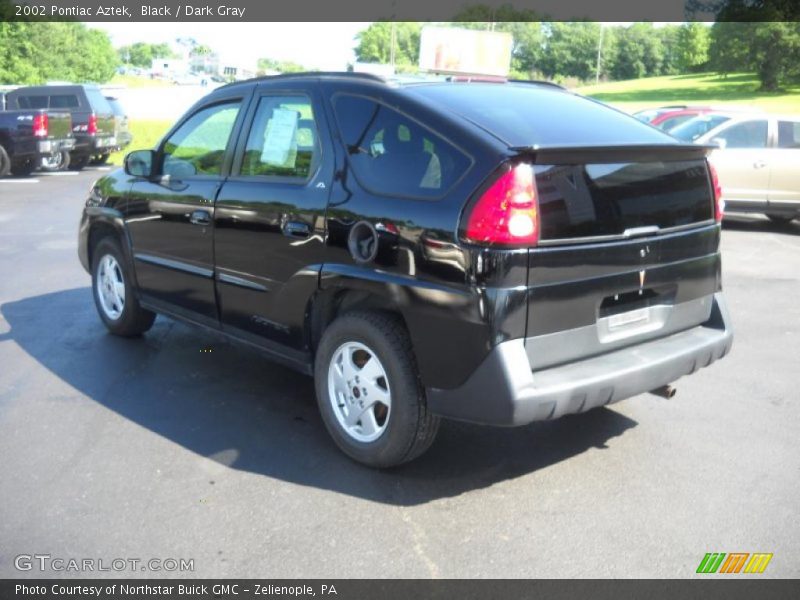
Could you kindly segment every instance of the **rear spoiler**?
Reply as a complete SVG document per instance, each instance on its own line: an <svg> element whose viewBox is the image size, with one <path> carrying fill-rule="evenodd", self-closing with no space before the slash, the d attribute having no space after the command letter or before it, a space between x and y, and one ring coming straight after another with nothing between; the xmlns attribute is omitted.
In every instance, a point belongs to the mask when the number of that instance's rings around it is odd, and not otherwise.
<svg viewBox="0 0 800 600"><path fill-rule="evenodd" d="M705 158L716 146L706 145L677 143L675 144L599 145L591 146L519 146L510 148L511 152L531 158L534 164L587 164L629 162L645 162L695 160Z"/></svg>

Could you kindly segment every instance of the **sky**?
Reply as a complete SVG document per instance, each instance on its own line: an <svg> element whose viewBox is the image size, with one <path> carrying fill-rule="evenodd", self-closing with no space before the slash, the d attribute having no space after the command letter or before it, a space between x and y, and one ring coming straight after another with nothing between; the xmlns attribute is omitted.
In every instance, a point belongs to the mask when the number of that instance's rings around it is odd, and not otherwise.
<svg viewBox="0 0 800 600"><path fill-rule="evenodd" d="M332 70L344 70L348 62L354 61L355 34L367 27L370 23L233 23L172 23L160 22L147 24L113 23L85 23L90 27L105 30L111 37L113 45L117 47L137 42L157 43L174 41L177 37L191 37L219 52L229 60L254 63L257 58L267 58L296 62L309 69Z"/></svg>

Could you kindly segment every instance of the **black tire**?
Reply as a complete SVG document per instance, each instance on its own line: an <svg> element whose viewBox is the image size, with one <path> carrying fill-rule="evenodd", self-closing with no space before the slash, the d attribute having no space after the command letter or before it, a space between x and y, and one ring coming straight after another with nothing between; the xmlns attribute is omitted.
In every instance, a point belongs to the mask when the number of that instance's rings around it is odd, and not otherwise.
<svg viewBox="0 0 800 600"><path fill-rule="evenodd" d="M106 328L113 334L126 337L136 336L145 332L151 328L156 317L155 313L141 308L136 295L136 291L132 283L131 270L117 241L110 237L105 237L98 242L92 252L92 291L98 313ZM101 262L107 256L112 256L118 268L115 273L120 276L124 286L124 304L118 317L112 317L107 312L100 297L99 271Z"/></svg>
<svg viewBox="0 0 800 600"><path fill-rule="evenodd" d="M69 166L70 162L70 153L67 151L60 151L57 158L50 160L50 157L42 158L41 170L47 172L54 172L66 170Z"/></svg>
<svg viewBox="0 0 800 600"><path fill-rule="evenodd" d="M337 318L324 332L316 353L315 368L315 385L318 404L325 426L339 448L354 460L371 467L386 468L410 461L420 456L431 446L438 431L440 419L428 411L425 393L418 376L418 371L410 339L401 320L392 314L365 311L349 313ZM347 342L356 342L369 348L384 366L388 387L391 391L391 405L383 432L374 441L362 442L351 436L337 418L328 391L328 378L329 366L337 350Z"/></svg>
<svg viewBox="0 0 800 600"><path fill-rule="evenodd" d="M10 172L10 167L11 165L9 157L5 149L0 145L0 177L7 176Z"/></svg>
<svg viewBox="0 0 800 600"><path fill-rule="evenodd" d="M790 223L794 218L793 216L789 216L777 214L769 214L765 215L774 223L784 225Z"/></svg>
<svg viewBox="0 0 800 600"><path fill-rule="evenodd" d="M29 159L18 163L12 164L10 170L13 175L17 177L27 177L38 167L37 160Z"/></svg>
<svg viewBox="0 0 800 600"><path fill-rule="evenodd" d="M108 152L103 154L92 157L89 164L94 165L103 165L107 162L110 155Z"/></svg>
<svg viewBox="0 0 800 600"><path fill-rule="evenodd" d="M89 155L71 155L70 157L69 170L79 171L87 166L91 158Z"/></svg>

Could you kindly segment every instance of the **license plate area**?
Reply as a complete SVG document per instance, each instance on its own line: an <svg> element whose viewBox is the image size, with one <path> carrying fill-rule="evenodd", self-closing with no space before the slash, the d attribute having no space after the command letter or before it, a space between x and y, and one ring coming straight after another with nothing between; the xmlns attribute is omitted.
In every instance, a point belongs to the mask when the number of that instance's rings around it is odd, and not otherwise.
<svg viewBox="0 0 800 600"><path fill-rule="evenodd" d="M662 288L644 288L636 290L617 293L603 298L598 310L597 325L598 338L601 343L607 343L655 331L663 327L669 317L677 289L675 285Z"/></svg>
<svg viewBox="0 0 800 600"><path fill-rule="evenodd" d="M608 317L608 328L612 331L630 325L648 323L650 320L650 314L651 312L649 307L642 308L613 315Z"/></svg>

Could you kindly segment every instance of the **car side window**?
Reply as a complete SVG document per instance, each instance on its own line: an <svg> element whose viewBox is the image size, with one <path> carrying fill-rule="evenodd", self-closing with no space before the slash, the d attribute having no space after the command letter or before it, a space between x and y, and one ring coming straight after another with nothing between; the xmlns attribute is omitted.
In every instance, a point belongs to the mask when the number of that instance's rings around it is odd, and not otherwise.
<svg viewBox="0 0 800 600"><path fill-rule="evenodd" d="M43 96L20 96L17 101L20 109L44 109L48 108L48 103L49 97L45 95Z"/></svg>
<svg viewBox="0 0 800 600"><path fill-rule="evenodd" d="M778 121L778 148L800 148L800 121L796 122L790 121Z"/></svg>
<svg viewBox="0 0 800 600"><path fill-rule="evenodd" d="M221 103L200 110L183 123L165 142L162 147L163 159L162 174L177 177L186 177L196 175L220 175L225 152L240 108L239 100L232 102Z"/></svg>
<svg viewBox="0 0 800 600"><path fill-rule="evenodd" d="M79 107L79 102L77 96L73 94L56 94L50 96L49 108L75 108Z"/></svg>
<svg viewBox="0 0 800 600"><path fill-rule="evenodd" d="M768 123L766 120L753 120L735 124L726 129L714 137L726 140L726 148L765 148L767 145Z"/></svg>
<svg viewBox="0 0 800 600"><path fill-rule="evenodd" d="M692 118L692 115L682 115L678 116L672 117L666 119L657 126L664 131L668 131L673 128L687 121Z"/></svg>
<svg viewBox="0 0 800 600"><path fill-rule="evenodd" d="M311 100L305 96L287 96L278 95L262 97L259 102L247 140L240 175L249 176L285 177L295 179L306 180L314 171L319 160L320 148Z"/></svg>
<svg viewBox="0 0 800 600"><path fill-rule="evenodd" d="M356 96L342 95L335 98L334 107L339 128L345 143L351 167L360 183L369 190L386 195L431 198L439 197L454 185L470 165L470 159L464 154L442 138L403 114L371 99Z"/></svg>

